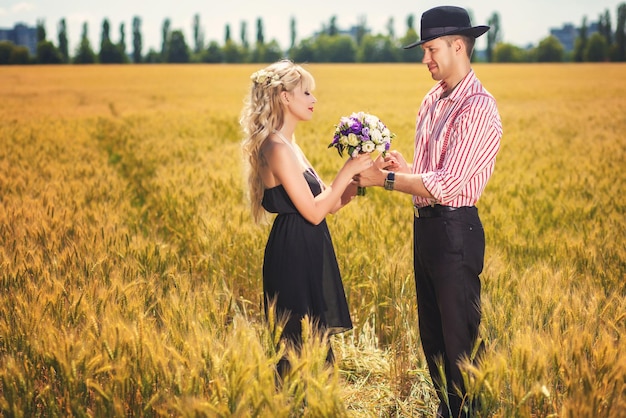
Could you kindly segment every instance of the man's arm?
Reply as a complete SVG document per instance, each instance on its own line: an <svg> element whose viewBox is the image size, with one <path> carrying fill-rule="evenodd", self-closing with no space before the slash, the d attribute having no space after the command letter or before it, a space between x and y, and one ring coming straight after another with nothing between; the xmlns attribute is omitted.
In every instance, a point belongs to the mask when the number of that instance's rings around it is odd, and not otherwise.
<svg viewBox="0 0 626 418"><path fill-rule="evenodd" d="M393 190L412 195L428 198L433 198L430 192L425 188L421 174L415 174L404 172L395 172L395 177ZM384 187L385 180L390 171L384 169L380 169L375 165L361 173L358 177L359 181L359 185L363 187L374 186Z"/></svg>

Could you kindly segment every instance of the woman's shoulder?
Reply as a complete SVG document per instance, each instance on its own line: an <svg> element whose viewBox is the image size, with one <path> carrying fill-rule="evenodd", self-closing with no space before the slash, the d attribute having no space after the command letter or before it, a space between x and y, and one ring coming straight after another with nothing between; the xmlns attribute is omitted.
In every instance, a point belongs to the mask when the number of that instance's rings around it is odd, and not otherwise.
<svg viewBox="0 0 626 418"><path fill-rule="evenodd" d="M260 148L260 152L266 161L271 162L274 160L281 160L284 158L288 158L291 151L288 145L279 139L269 136L263 143Z"/></svg>

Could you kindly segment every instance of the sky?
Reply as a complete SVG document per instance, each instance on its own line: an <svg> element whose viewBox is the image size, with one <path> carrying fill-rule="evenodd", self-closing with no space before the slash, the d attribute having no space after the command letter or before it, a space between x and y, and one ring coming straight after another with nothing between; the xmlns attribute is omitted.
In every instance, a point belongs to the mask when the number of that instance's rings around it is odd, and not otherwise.
<svg viewBox="0 0 626 418"><path fill-rule="evenodd" d="M231 37L239 43L242 22L246 22L248 42L253 43L256 38L256 21L262 19L266 43L275 39L284 50L290 45L290 20L296 19L296 43L318 31L335 16L338 28L346 29L364 20L374 34L387 34L387 23L393 18L396 37L404 36L407 28L407 16L414 15L415 29L419 31L421 14L429 8L446 4L453 4L470 10L474 25L486 24L495 11L499 16L502 41L523 47L531 44L535 45L550 34L550 29L569 23L579 26L585 16L588 22L597 21L599 15L609 11L614 31L618 5L626 2L626 0L458 0L451 2L427 0L340 0L310 4L285 0L173 0L0 0L0 29L11 29L17 22L35 26L38 20L44 22L48 39L58 45L58 24L62 17L66 19L70 51L75 51L79 43L83 24L88 23L88 36L95 51L99 51L102 23L105 18L109 20L111 41L118 42L120 38L120 24L125 23L126 43L130 52L132 41L132 20L134 16L141 17L144 55L150 48L160 50L162 24L167 17L171 22L170 30L182 30L189 47L193 46L193 17L198 13L206 44L213 40L223 45L226 25L230 25ZM477 40L477 49L486 47L486 35Z"/></svg>

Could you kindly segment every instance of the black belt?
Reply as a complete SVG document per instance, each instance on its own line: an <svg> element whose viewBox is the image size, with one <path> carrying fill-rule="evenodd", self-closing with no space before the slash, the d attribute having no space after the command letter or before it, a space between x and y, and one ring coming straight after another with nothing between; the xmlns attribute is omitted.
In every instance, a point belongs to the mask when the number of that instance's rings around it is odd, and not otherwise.
<svg viewBox="0 0 626 418"><path fill-rule="evenodd" d="M414 214L416 218L426 218L439 217L446 213L452 212L461 209L456 207L446 206L436 204L436 205L421 207L414 206Z"/></svg>

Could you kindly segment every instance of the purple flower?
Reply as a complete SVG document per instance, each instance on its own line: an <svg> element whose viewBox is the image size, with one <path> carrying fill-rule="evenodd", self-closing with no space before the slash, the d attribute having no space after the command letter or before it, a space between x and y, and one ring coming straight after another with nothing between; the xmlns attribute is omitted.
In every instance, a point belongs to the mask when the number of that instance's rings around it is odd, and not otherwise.
<svg viewBox="0 0 626 418"><path fill-rule="evenodd" d="M348 116L344 116L340 118L339 124L335 125L335 130L333 140L328 147L335 147L341 157L346 150L349 155L353 156L362 152L370 152L372 147L369 143L374 140L375 145L375 149L384 154L390 149L390 143L395 134L391 133L377 117L363 112L356 112ZM367 151L363 151L363 143L368 142Z"/></svg>

